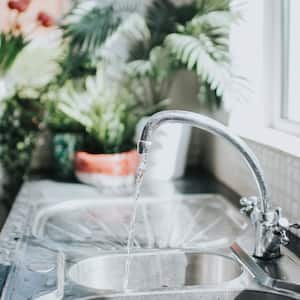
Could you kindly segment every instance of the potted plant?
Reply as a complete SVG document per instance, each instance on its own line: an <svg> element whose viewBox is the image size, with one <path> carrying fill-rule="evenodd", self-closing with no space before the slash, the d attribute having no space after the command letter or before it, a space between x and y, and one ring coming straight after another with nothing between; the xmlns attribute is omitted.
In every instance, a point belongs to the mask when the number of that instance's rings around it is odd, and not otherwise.
<svg viewBox="0 0 300 300"><path fill-rule="evenodd" d="M187 74L184 70L189 71L198 82L198 100L210 109L220 108L224 99L232 99L237 97L241 79L233 73L231 63L229 47L229 39L230 27L239 17L239 12L232 10L231 0L221 1L208 0L204 1L190 1L185 4L176 5L171 1L153 0L144 13L145 29L145 39L139 41L132 45L129 58L125 66L127 76L132 79L132 93L138 97L145 97L149 103L168 98L174 100L171 95L175 82L178 86ZM160 128L153 145L157 145L156 150L151 153L152 165L148 172L152 177L160 179L180 178L184 173L191 129L183 125L167 126ZM173 155L168 154L170 145L174 148ZM108 55L114 56L113 49ZM167 157L163 162L160 157Z"/></svg>
<svg viewBox="0 0 300 300"><path fill-rule="evenodd" d="M232 73L229 49L229 36L231 24L238 19L239 13L233 11L230 0L219 1L211 0L196 0L183 4L176 4L170 0L154 0L150 2L117 0L104 2L92 1L88 7L81 2L76 3L64 20L62 27L66 44L68 45L66 54L61 62L62 71L59 77L59 85L64 86L71 82L73 87L73 99L77 94L81 95L82 84L86 90L90 80L85 81L88 76L96 76L97 64L101 62L106 65L105 75L110 81L122 82L122 87L126 86L127 97L144 111L140 116L146 116L158 110L163 109L170 103L170 92L180 71L186 70L194 74L199 84L199 99L212 108L220 108L223 99L238 95L235 91L240 79ZM183 176L189 141L190 130L180 127L182 139L170 141L174 135L168 128L162 133L163 139L158 142L160 146L156 153L160 158L171 142L178 150L178 155L173 158L168 170L176 170L165 174L161 168L156 169L157 176L165 179ZM105 120L104 116L113 113L117 116L117 112L107 105L97 118ZM87 119L80 115L81 123L88 130L90 137L96 135L90 124L83 124ZM94 92L90 89L88 97L81 97L82 103L85 98L87 108L91 107L89 101ZM159 167L163 165L160 159L155 159L155 165ZM108 95L107 99L123 97ZM94 106L92 111L100 111ZM78 119L79 115L75 115L74 119ZM108 87L103 87L102 93ZM65 106L64 111L70 115L67 111ZM89 111L89 120L92 115Z"/></svg>
<svg viewBox="0 0 300 300"><path fill-rule="evenodd" d="M76 152L75 159L75 172L78 179L82 182L97 186L102 192L109 193L123 193L131 192L134 185L136 171L138 164L138 155L135 149L135 134L136 126L141 114L140 108L136 104L135 99L119 81L108 82L105 76L104 66L99 66L96 75L87 78L83 89L78 90L72 81L66 83L60 92L60 98L59 109L66 115L80 124L85 130L86 134L81 151Z"/></svg>

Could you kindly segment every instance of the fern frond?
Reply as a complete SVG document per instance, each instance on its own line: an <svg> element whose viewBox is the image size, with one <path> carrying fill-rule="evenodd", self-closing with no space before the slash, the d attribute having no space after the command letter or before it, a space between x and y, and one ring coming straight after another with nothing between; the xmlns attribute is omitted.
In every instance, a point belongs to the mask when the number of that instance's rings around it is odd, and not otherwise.
<svg viewBox="0 0 300 300"><path fill-rule="evenodd" d="M165 47L156 47L151 50L149 55L149 59L141 60L135 60L127 63L126 69L128 74L132 76L144 77L146 76L155 78L156 82L158 83L162 81L172 74L176 68L174 68L174 63L172 57L172 55L169 50Z"/></svg>
<svg viewBox="0 0 300 300"><path fill-rule="evenodd" d="M152 41L151 46L154 47L160 45L163 41L166 35L176 30L176 16L175 11L176 13L175 5L169 0L163 0L165 1L158 0L154 0L149 7L146 15L147 25L151 33Z"/></svg>
<svg viewBox="0 0 300 300"><path fill-rule="evenodd" d="M152 72L153 68L151 61L147 60L136 60L127 64L126 69L127 74L132 77L136 76L141 77L147 76Z"/></svg>
<svg viewBox="0 0 300 300"><path fill-rule="evenodd" d="M109 37L99 51L97 57L113 63L114 62L124 63L128 59L129 53L131 46L140 41L144 42L148 40L150 36L150 33L148 28L143 17L138 14L131 14L126 21L122 22L115 32Z"/></svg>
<svg viewBox="0 0 300 300"><path fill-rule="evenodd" d="M230 10L231 0L196 0L196 3L197 7L201 13L201 14L205 14L214 11L228 11Z"/></svg>
<svg viewBox="0 0 300 300"><path fill-rule="evenodd" d="M58 109L60 110L69 117L88 129L92 125L90 120L87 116L92 103L92 98L88 94L83 92L76 89L74 82L67 82L59 91L57 96L60 100L58 104Z"/></svg>
<svg viewBox="0 0 300 300"><path fill-rule="evenodd" d="M189 70L195 70L197 74L203 81L207 81L211 87L212 90L216 90L216 95L221 96L230 80L230 76L229 63L216 59L216 56L222 56L225 55L222 51L217 55L218 51L204 34L198 38L187 35L179 34L172 34L167 37L166 42L167 45L170 49L183 64L186 65Z"/></svg>
<svg viewBox="0 0 300 300"><path fill-rule="evenodd" d="M87 9L79 7L75 8L66 19L66 24L62 26L64 30L64 36L70 40L70 47L71 51L76 53L85 54L93 56L95 52L105 41L114 31L120 23L120 19L115 16L113 8L110 6L102 8L95 7L87 11Z"/></svg>
<svg viewBox="0 0 300 300"><path fill-rule="evenodd" d="M227 34L230 28L230 27L233 23L239 19L239 14L228 11L214 11L203 15L199 15L194 17L188 24L188 28L198 28L198 30L202 29L203 30L206 25L206 30L209 30L209 28L212 28L220 30L222 32L226 32Z"/></svg>

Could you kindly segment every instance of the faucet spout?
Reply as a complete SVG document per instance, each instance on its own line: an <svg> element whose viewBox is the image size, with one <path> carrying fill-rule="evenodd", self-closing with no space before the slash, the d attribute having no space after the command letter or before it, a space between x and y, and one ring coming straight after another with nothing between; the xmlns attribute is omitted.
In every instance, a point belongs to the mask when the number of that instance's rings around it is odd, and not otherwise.
<svg viewBox="0 0 300 300"><path fill-rule="evenodd" d="M165 123L179 123L193 126L223 138L235 147L240 153L250 169L254 177L258 190L260 210L264 213L266 213L270 210L271 206L268 187L267 187L263 172L258 160L253 152L245 142L226 127L220 123L208 117L193 112L175 110L163 111L155 114L150 118L145 126L144 126L138 146L139 153L148 152L151 145L152 136L156 128Z"/></svg>

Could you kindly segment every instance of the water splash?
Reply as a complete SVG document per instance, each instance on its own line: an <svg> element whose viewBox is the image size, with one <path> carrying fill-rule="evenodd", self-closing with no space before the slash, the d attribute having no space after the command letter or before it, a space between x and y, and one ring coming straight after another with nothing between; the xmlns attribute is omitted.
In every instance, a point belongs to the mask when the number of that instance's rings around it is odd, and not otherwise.
<svg viewBox="0 0 300 300"><path fill-rule="evenodd" d="M125 272L123 285L123 289L125 292L128 290L128 286L130 273L130 268L132 261L131 249L132 249L134 239L134 235L136 219L138 206L138 201L140 196L141 188L146 167L147 155L146 151L145 153L141 154L141 160L138 168L136 180L136 188L133 207L133 210L130 223L128 236L127 247L127 257L125 265Z"/></svg>

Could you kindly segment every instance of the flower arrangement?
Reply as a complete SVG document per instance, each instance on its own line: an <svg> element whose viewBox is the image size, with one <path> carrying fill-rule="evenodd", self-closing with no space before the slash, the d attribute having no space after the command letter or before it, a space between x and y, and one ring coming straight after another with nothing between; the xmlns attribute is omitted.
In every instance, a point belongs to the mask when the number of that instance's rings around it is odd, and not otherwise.
<svg viewBox="0 0 300 300"><path fill-rule="evenodd" d="M54 20L51 16L46 13L42 11L39 12L34 20L32 20L32 28L29 32L25 30L22 26L19 21L22 16L27 10L31 4L31 0L11 0L7 2L7 5L10 10L12 16L12 20L9 25L4 31L0 32L0 76L2 76L7 72L14 62L16 58L30 41L34 33L40 26L45 27L50 27L54 25Z"/></svg>

